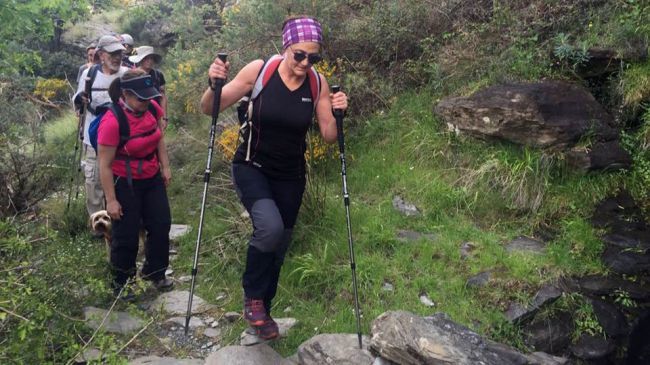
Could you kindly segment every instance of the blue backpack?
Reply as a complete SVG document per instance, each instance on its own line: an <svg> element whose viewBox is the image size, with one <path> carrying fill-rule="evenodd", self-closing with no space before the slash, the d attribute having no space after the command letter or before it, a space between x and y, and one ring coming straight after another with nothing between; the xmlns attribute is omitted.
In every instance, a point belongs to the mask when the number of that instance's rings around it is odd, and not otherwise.
<svg viewBox="0 0 650 365"><path fill-rule="evenodd" d="M97 138L98 140L98 130L103 117L108 110L111 110L118 122L120 140L117 149L121 149L128 141L134 138L143 137L154 133L155 129L151 131L131 136L130 133L130 129L127 118L122 108L112 103L106 103L94 108L97 112L97 116L90 122L88 131L89 133L89 141L95 151L98 152ZM148 109L156 119L158 118L157 111L155 107L150 102Z"/></svg>

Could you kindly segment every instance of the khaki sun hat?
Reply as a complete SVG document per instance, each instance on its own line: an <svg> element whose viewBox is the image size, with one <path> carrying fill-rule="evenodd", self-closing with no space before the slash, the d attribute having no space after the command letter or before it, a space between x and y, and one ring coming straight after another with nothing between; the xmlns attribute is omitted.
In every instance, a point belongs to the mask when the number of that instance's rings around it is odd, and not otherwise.
<svg viewBox="0 0 650 365"><path fill-rule="evenodd" d="M110 53L117 51L124 51L126 50L119 39L115 36L105 35L100 38L96 45L97 50L104 51Z"/></svg>
<svg viewBox="0 0 650 365"><path fill-rule="evenodd" d="M130 62L137 64L141 62L145 57L150 56L154 57L154 62L159 63L162 61L162 56L154 52L154 48L150 46L142 46L135 48L133 52L134 54L128 58Z"/></svg>

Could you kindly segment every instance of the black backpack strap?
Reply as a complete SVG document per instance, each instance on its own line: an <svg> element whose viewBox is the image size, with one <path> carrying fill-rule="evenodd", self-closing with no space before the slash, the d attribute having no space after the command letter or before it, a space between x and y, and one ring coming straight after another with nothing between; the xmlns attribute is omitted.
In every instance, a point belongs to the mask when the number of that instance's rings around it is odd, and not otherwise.
<svg viewBox="0 0 650 365"><path fill-rule="evenodd" d="M119 135L120 139L117 148L118 150L123 147L130 138L130 128L128 122L127 117L124 111L121 106L120 106L113 103L110 105L110 109L116 118L118 123L119 129Z"/></svg>
<svg viewBox="0 0 650 365"><path fill-rule="evenodd" d="M92 86L96 78L97 73L102 66L99 64L95 64L89 68L85 83L84 91L88 99L88 104L89 106L92 100Z"/></svg>
<svg viewBox="0 0 650 365"><path fill-rule="evenodd" d="M158 122L159 117L158 116L158 111L156 107L151 103L149 103L148 110L154 117Z"/></svg>

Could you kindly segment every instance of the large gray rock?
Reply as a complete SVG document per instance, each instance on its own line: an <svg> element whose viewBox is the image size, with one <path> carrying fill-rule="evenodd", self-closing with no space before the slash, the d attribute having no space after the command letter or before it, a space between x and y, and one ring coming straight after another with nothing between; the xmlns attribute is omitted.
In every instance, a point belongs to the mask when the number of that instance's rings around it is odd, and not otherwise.
<svg viewBox="0 0 650 365"><path fill-rule="evenodd" d="M443 364L472 365L476 364L493 365L526 364L528 360L524 355L511 348L487 340L465 327L455 323L440 313L430 317L420 317L406 311L396 311L383 313L372 324L371 349L386 359L402 365Z"/></svg>
<svg viewBox="0 0 650 365"><path fill-rule="evenodd" d="M85 307L83 310L86 325L93 329L101 327L104 331L114 333L126 334L137 331L144 327L145 323L143 320L128 313L115 311L110 312L107 310L94 307Z"/></svg>
<svg viewBox="0 0 650 365"><path fill-rule="evenodd" d="M457 130L481 137L495 137L523 145L544 148L563 149L574 145L588 135L595 141L610 141L619 138L613 126L613 119L588 91L577 85L559 81L546 81L537 83L496 85L479 91L468 97L456 97L443 99L435 108L435 112L442 117L447 124Z"/></svg>
<svg viewBox="0 0 650 365"><path fill-rule="evenodd" d="M222 348L208 357L205 362L205 365L249 365L253 364L258 365L281 365L286 363L283 357L266 344L258 344L260 345L248 346L229 346Z"/></svg>
<svg viewBox="0 0 650 365"><path fill-rule="evenodd" d="M300 365L319 365L326 364L349 365L372 365L375 358L367 349L368 338L362 337L363 349L359 349L358 342L358 338L356 334L320 334L306 341L299 346L298 351L298 357Z"/></svg>

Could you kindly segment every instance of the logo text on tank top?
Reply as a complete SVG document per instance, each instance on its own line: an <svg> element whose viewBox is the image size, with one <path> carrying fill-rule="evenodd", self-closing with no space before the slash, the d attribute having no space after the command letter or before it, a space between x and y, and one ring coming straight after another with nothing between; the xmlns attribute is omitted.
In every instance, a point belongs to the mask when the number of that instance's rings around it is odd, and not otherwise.
<svg viewBox="0 0 650 365"><path fill-rule="evenodd" d="M312 99L310 98L302 97L302 102L312 102Z"/></svg>

